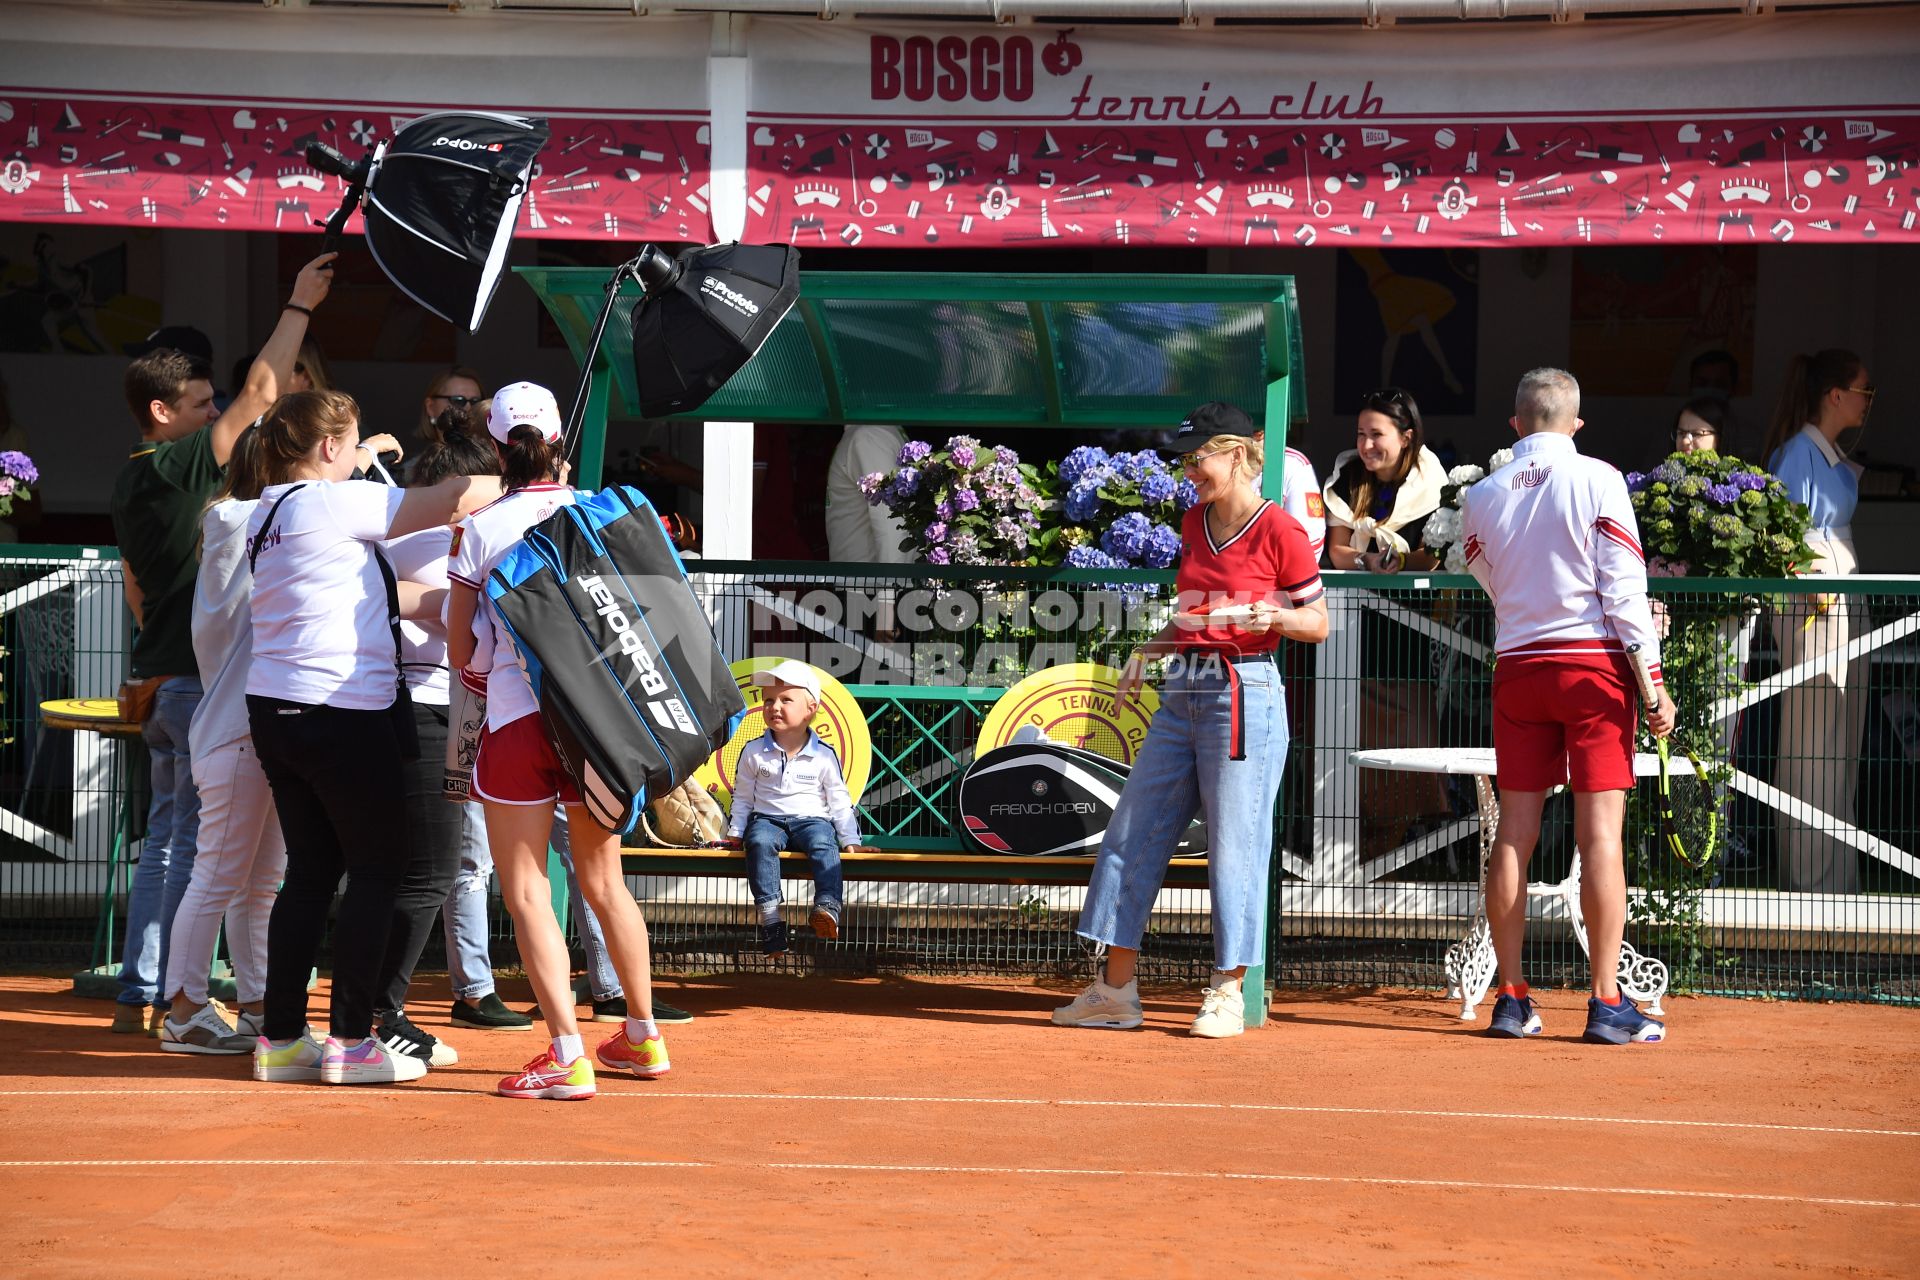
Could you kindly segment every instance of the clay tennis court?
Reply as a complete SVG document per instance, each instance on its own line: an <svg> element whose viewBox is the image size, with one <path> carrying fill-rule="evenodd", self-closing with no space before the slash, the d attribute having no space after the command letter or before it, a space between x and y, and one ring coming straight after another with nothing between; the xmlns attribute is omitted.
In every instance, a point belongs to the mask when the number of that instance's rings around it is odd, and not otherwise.
<svg viewBox="0 0 1920 1280"><path fill-rule="evenodd" d="M1671 998L1667 1043L1614 1049L1579 1044L1582 996L1546 993L1547 1035L1528 1044L1481 1039L1432 992L1282 993L1271 1026L1225 1042L1186 1037L1190 995L1146 992L1147 1028L1130 1033L1057 1030L1046 1017L1071 992L1010 981L754 977L671 982L662 989L700 1018L668 1032L675 1072L656 1084L603 1075L600 1097L580 1106L510 1102L489 1095L495 1080L536 1051L538 1034L447 1032L464 1059L412 1086L358 1089L252 1084L245 1059L169 1055L106 1032L107 1005L73 998L57 978L0 979L8 1072L0 1082L0 1252L7 1275L258 1275L292 1262L405 1274L854 1275L1750 1275L1782 1271L1911 1277L1920 1253L1920 1019L1908 1009ZM445 1002L419 1000L413 1014L432 1031L445 1029Z"/></svg>

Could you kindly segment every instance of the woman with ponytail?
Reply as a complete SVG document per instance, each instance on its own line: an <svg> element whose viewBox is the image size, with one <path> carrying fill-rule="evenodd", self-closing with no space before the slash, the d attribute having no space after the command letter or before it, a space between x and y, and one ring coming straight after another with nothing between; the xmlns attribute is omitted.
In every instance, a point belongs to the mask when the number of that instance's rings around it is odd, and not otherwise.
<svg viewBox="0 0 1920 1280"><path fill-rule="evenodd" d="M266 485L247 522L246 559L251 570L251 666L245 685L249 733L274 801L286 847L285 879L270 920L263 1034L254 1048L255 1079L352 1084L410 1080L425 1074L427 1062L386 1051L372 1034L377 981L387 947L397 886L408 863L402 779L413 726L400 681L398 616L439 612L445 595L395 583L378 544L449 521L470 484L465 476L406 491L352 477L358 461L374 452L359 436L359 406L343 393L307 391L281 397L256 428ZM306 1028L307 986L343 874L347 880L334 922L330 1034L321 1043Z"/></svg>
<svg viewBox="0 0 1920 1280"><path fill-rule="evenodd" d="M1816 557L1799 571L1808 575L1849 575L1859 570L1849 525L1858 499L1858 469L1838 450L1841 433L1864 425L1875 392L1860 357L1844 349L1827 349L1793 359L1766 445L1767 465L1795 501L1809 508L1811 524L1806 540ZM1780 732L1774 785L1841 823L1852 823L1865 709L1865 660L1850 665L1844 655L1835 655L1827 666L1781 694ZM1804 822L1781 813L1776 819L1783 889L1854 894L1860 890L1859 856L1853 847ZM1783 671L1845 647L1859 619L1849 596L1823 593L1789 595L1774 613L1772 627Z"/></svg>
<svg viewBox="0 0 1920 1280"><path fill-rule="evenodd" d="M449 568L448 658L477 693L483 680L488 718L473 773L473 790L483 804L492 853L525 968L553 1039L520 1072L501 1081L496 1091L509 1098L568 1100L591 1098L596 1091L594 1063L650 1079L670 1070L666 1047L654 1019L647 929L622 873L618 837L593 822L546 735L523 661L479 597L488 576L530 529L575 499L564 482L562 425L557 403L548 389L523 381L498 390L492 401L487 425L500 454L506 494L460 523ZM578 884L602 928L613 966L631 1005L624 1026L587 1058L576 1017L568 949L552 909L546 862L556 802L566 807Z"/></svg>

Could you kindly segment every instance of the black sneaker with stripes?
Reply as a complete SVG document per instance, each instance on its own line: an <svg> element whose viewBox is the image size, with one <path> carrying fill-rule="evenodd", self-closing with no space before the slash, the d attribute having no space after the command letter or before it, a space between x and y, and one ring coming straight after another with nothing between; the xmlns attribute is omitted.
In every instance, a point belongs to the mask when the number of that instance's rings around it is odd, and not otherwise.
<svg viewBox="0 0 1920 1280"><path fill-rule="evenodd" d="M458 1062L458 1053L452 1047L416 1026L402 1011L392 1011L381 1015L377 1036L381 1044L390 1052L422 1060L435 1067L452 1065Z"/></svg>

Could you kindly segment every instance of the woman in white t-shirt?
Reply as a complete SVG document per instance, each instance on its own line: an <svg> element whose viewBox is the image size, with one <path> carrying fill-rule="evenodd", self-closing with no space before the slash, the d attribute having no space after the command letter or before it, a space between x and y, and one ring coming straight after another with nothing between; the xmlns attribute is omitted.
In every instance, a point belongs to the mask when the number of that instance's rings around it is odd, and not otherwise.
<svg viewBox="0 0 1920 1280"><path fill-rule="evenodd" d="M408 862L402 781L412 722L399 720L398 613L438 611L445 597L405 583L396 591L377 544L449 521L469 485L464 476L409 491L351 478L362 452L355 401L338 392L301 392L282 397L256 428L270 481L246 526L252 573L252 666L246 685L249 726L261 767L269 780L287 849L286 877L270 921L264 1029L253 1058L255 1079L363 1083L416 1079L427 1070L426 1060L388 1052L372 1034L378 976L388 942L396 888ZM347 880L332 929L333 969L329 1035L322 1045L306 1029L306 988L343 872Z"/></svg>
<svg viewBox="0 0 1920 1280"><path fill-rule="evenodd" d="M530 1099L582 1099L595 1094L594 1062L586 1057L576 1018L567 947L551 905L546 859L556 801L566 806L577 878L586 900L599 919L614 967L629 1000L630 1013L622 1029L596 1048L600 1065L650 1078L668 1073L667 1051L653 1018L649 944L645 924L622 874L618 837L593 822L545 733L521 656L480 596L488 576L531 527L574 501L574 492L561 483L563 451L560 412L550 391L523 381L497 391L487 425L501 455L506 494L460 523L449 570L448 649L450 662L471 680L487 670L487 719L472 782L485 808L490 845L527 973L553 1041L520 1072L499 1082L502 1096Z"/></svg>

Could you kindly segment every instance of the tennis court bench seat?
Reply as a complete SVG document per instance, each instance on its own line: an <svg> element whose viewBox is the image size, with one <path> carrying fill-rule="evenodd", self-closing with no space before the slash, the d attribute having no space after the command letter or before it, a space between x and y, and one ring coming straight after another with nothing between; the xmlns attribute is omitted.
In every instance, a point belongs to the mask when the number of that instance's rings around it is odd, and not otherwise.
<svg viewBox="0 0 1920 1280"><path fill-rule="evenodd" d="M842 875L847 881L966 882L1018 885L1084 885L1089 880L1093 856L1033 856L986 854L940 850L883 850L867 853L841 853ZM623 850L623 869L629 874L656 876L745 876L745 854L738 850L658 847L630 847ZM1168 886L1206 887L1208 862L1203 858L1174 858L1165 881ZM803 853L788 851L781 854L783 875L807 875L807 860Z"/></svg>

